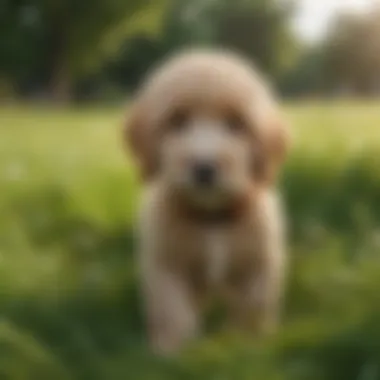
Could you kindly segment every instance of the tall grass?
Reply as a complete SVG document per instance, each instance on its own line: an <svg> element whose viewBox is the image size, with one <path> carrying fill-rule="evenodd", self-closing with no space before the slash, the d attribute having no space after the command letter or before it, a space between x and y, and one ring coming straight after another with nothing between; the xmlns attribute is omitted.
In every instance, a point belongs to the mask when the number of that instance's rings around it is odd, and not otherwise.
<svg viewBox="0 0 380 380"><path fill-rule="evenodd" d="M51 379L229 379L291 379L380 380L380 229L380 104L341 103L305 104L288 106L289 119L294 128L294 145L282 182L291 228L290 260L292 268L282 332L272 342L253 342L211 333L176 359L164 361L151 356L146 348L134 262L132 229L139 191L133 170L122 150L120 135L121 110L95 109L63 111L49 109L1 108L0 116L0 379L18 380Z"/></svg>

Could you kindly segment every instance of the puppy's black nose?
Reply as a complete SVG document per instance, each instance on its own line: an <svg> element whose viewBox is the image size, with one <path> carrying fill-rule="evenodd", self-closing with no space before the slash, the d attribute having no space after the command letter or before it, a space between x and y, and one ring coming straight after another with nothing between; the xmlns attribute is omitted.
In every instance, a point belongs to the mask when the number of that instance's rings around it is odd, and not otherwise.
<svg viewBox="0 0 380 380"><path fill-rule="evenodd" d="M211 163L207 163L203 162L205 163L198 163L194 165L193 171L193 175L194 181L197 185L202 186L211 186L215 183L217 171L217 169L215 165Z"/></svg>

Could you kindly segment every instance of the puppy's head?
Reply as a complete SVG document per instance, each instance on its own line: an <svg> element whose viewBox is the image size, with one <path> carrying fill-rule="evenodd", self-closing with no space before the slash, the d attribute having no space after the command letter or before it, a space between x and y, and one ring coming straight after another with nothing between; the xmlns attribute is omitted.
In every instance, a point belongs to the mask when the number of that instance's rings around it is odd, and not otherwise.
<svg viewBox="0 0 380 380"><path fill-rule="evenodd" d="M148 181L161 180L172 189L182 194L189 201L209 207L215 207L238 197L243 196L256 188L270 185L276 178L278 170L287 152L287 129L278 113L277 106L268 88L255 69L238 57L220 52L198 52L192 51L176 56L153 71L142 87L130 112L125 130L126 141L137 161L144 179Z"/></svg>

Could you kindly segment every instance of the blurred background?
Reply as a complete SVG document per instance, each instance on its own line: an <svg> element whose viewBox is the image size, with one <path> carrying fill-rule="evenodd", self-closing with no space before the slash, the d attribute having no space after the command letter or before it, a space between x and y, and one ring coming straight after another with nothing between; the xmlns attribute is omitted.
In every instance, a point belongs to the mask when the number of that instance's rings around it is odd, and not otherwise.
<svg viewBox="0 0 380 380"><path fill-rule="evenodd" d="M0 0L0 380L45 380L191 379L240 380L380 380L380 3L374 0L60 0ZM120 136L121 121L127 111L129 99L150 66L179 49L191 45L228 47L254 60L269 77L283 97L285 110L293 126L294 146L281 182L291 226L289 255L291 270L281 333L269 342L246 341L221 335L217 327L222 311L210 315L205 336L176 359L160 360L151 356L146 346L133 250L133 227L140 189L134 171L123 151Z"/></svg>

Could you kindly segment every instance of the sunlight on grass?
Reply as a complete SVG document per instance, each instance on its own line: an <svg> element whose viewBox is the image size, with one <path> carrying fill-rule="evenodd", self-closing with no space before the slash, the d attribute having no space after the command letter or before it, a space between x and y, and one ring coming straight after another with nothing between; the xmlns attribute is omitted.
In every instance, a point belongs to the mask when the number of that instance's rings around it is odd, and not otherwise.
<svg viewBox="0 0 380 380"><path fill-rule="evenodd" d="M0 172L0 379L122 379L126 378L175 379L306 379L357 380L369 368L379 379L380 336L378 296L380 263L380 104L322 102L287 105L286 111L293 127L294 145L282 182L291 225L291 268L284 328L274 342L258 346L250 342L232 341L216 335L206 337L177 360L163 361L153 358L145 347L133 252L133 226L139 190L134 171L123 150L121 134L122 109L75 109L68 111L41 108L11 107L1 109Z"/></svg>

